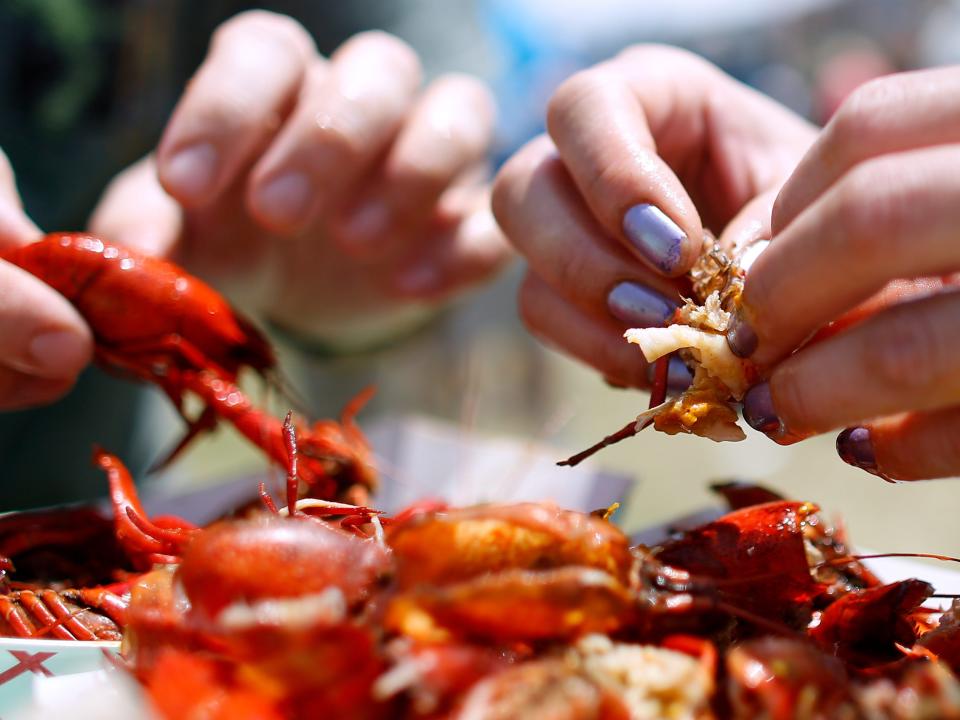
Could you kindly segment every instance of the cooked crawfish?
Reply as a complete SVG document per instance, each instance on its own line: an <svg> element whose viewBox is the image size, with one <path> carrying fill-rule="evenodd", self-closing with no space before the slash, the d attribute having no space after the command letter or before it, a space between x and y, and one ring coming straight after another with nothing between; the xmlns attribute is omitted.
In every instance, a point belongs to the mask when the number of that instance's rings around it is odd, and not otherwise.
<svg viewBox="0 0 960 720"><path fill-rule="evenodd" d="M738 423L737 406L747 389L760 378L755 364L734 355L727 343L725 332L740 299L747 263L754 257L758 243L732 256L726 253L709 233L705 233L703 253L688 275L693 297L677 310L664 327L628 329L623 337L639 346L647 362L656 363L648 409L622 428L594 445L558 464L575 465L607 446L631 437L650 425L667 434L690 433L720 441L738 441L746 437ZM691 385L676 398L666 398L669 361L675 353L694 371Z"/></svg>
<svg viewBox="0 0 960 720"><path fill-rule="evenodd" d="M106 369L157 385L164 391L187 422L190 430L168 458L168 462L198 434L215 426L218 419L227 419L276 463L284 465L281 422L257 409L235 384L244 367L270 380L277 369L273 348L252 322L233 310L217 291L172 263L107 243L97 237L79 233L54 233L32 244L5 251L0 257L37 276L69 300L89 324L95 340L95 361ZM360 405L355 404L345 412L343 427L325 420L311 427L300 420L303 444L313 448L301 461L301 478L317 497L362 497L376 482L369 446L351 419ZM205 408L197 419L186 418L183 401L188 392L200 396Z"/></svg>

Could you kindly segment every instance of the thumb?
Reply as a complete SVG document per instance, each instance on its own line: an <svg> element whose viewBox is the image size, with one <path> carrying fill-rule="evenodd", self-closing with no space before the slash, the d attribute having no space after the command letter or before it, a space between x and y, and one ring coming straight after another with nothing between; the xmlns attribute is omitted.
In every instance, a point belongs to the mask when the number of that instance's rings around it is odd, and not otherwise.
<svg viewBox="0 0 960 720"><path fill-rule="evenodd" d="M14 174L6 155L0 149L0 249L22 245L39 237L41 232L26 215L23 210L22 205L16 186Z"/></svg>
<svg viewBox="0 0 960 720"><path fill-rule="evenodd" d="M114 243L137 250L146 254L162 257L168 257L180 237L182 226L182 211L176 201L163 190L158 180L155 160L151 154L120 173L111 181L89 221L89 225L92 232Z"/></svg>
<svg viewBox="0 0 960 720"><path fill-rule="evenodd" d="M79 373L92 359L93 343L90 330L75 308L60 294L29 273L9 263L0 261L0 409L13 409L51 402L71 387ZM0 249L18 247L38 238L41 232L24 213L16 188L14 174L6 157L0 150Z"/></svg>
<svg viewBox="0 0 960 720"><path fill-rule="evenodd" d="M93 342L89 328L74 308L66 299L34 276L6 262L0 262L0 409L10 409L49 402L66 392L72 385L80 371L91 361Z"/></svg>

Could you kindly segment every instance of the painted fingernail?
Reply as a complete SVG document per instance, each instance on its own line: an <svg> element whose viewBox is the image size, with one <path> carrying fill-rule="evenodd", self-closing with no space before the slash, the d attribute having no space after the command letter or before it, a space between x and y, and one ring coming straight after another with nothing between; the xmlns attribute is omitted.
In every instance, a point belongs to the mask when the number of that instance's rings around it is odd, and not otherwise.
<svg viewBox="0 0 960 720"><path fill-rule="evenodd" d="M631 327L661 327L673 314L677 305L659 293L637 282L625 281L615 286L607 296L608 311L617 319Z"/></svg>
<svg viewBox="0 0 960 720"><path fill-rule="evenodd" d="M837 451L842 460L851 465L875 474L878 473L875 453L868 428L858 426L846 429L838 435L836 443Z"/></svg>
<svg viewBox="0 0 960 720"><path fill-rule="evenodd" d="M63 377L79 372L89 359L89 347L77 333L62 330L44 332L35 336L30 342L28 348L30 365L45 376L54 377Z"/></svg>
<svg viewBox="0 0 960 720"><path fill-rule="evenodd" d="M693 373L686 364L678 357L675 356L670 359L668 367L667 385L668 391L672 394L677 394L687 389L691 383L693 378ZM650 364L647 369L646 373L648 382L652 383L655 370L655 364Z"/></svg>
<svg viewBox="0 0 960 720"><path fill-rule="evenodd" d="M774 408L769 383L763 382L750 388L744 396L743 405L743 418L754 429L767 434L773 433L782 429L781 422Z"/></svg>
<svg viewBox="0 0 960 720"><path fill-rule="evenodd" d="M270 181L257 192L254 200L257 210L267 222L280 228L288 229L297 227L307 220L306 216L314 196L312 183L305 173L294 171L282 175Z"/></svg>
<svg viewBox="0 0 960 720"><path fill-rule="evenodd" d="M740 358L749 358L756 350L758 343L757 335L749 323L744 318L739 308L733 315L726 332L726 340L731 351Z"/></svg>
<svg viewBox="0 0 960 720"><path fill-rule="evenodd" d="M217 178L219 162L219 153L211 143L199 143L180 150L171 157L164 165L161 173L164 184L171 193L181 198L200 200L213 190Z"/></svg>
<svg viewBox="0 0 960 720"><path fill-rule="evenodd" d="M364 247L384 243L391 221L391 215L390 208L382 202L373 200L363 203L348 216L344 224L344 230L345 240L352 245Z"/></svg>
<svg viewBox="0 0 960 720"><path fill-rule="evenodd" d="M682 247L686 236L682 229L657 207L649 204L640 204L631 208L625 213L623 221L623 232L628 240L653 267L667 274L675 273L681 260Z"/></svg>

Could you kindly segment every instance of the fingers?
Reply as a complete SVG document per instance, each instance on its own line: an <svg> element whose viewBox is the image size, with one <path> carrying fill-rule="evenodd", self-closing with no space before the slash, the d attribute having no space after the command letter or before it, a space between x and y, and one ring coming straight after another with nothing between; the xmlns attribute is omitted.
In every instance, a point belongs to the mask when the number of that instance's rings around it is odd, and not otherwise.
<svg viewBox="0 0 960 720"><path fill-rule="evenodd" d="M0 356L0 408L12 409L49 401L62 394L71 386L77 375L91 361L93 345L89 330L74 308L61 296L29 273L7 263L0 261L0 334L4 349Z"/></svg>
<svg viewBox="0 0 960 720"><path fill-rule="evenodd" d="M42 233L26 215L23 210L22 205L16 186L14 174L6 155L0 149L0 248L19 246L38 237Z"/></svg>
<svg viewBox="0 0 960 720"><path fill-rule="evenodd" d="M657 146L647 121L646 109L629 82L609 65L601 65L576 75L561 86L550 101L547 122L549 132L585 201L608 235L621 240L625 248L656 270L668 276L677 276L690 268L700 250L702 233L701 221L692 201L678 178L657 152ZM663 91L661 78L653 77L651 93Z"/></svg>
<svg viewBox="0 0 960 720"><path fill-rule="evenodd" d="M121 173L111 181L90 220L89 224L91 231L115 243L138 250L147 254L163 257L169 256L180 236L183 222L181 209L175 200L165 193L159 182L153 156L148 156Z"/></svg>
<svg viewBox="0 0 960 720"><path fill-rule="evenodd" d="M776 190L773 189L759 195L745 205L741 210L727 225L718 239L719 244L736 255L741 253L746 248L761 240L767 240L771 237L770 222L770 213L776 197Z"/></svg>
<svg viewBox="0 0 960 720"><path fill-rule="evenodd" d="M844 430L837 438L837 449L843 461L889 480L917 480L960 476L960 443L956 442L960 434L960 408L953 407L936 411L920 413L905 413Z"/></svg>
<svg viewBox="0 0 960 720"><path fill-rule="evenodd" d="M626 387L647 387L647 366L641 353L624 341L621 330L612 323L600 323L567 301L548 284L532 273L527 273L519 294L519 310L524 323L532 333L548 344L598 370L613 384Z"/></svg>
<svg viewBox="0 0 960 720"><path fill-rule="evenodd" d="M290 18L264 11L242 13L222 25L214 34L208 55L176 108L157 152L159 176L163 187L185 206L194 207L208 203L222 192L276 132L295 98L310 58L314 53L312 41L306 31Z"/></svg>
<svg viewBox="0 0 960 720"><path fill-rule="evenodd" d="M866 84L857 89L837 111L784 186L777 201L773 215L773 229L778 234L809 205L853 166L871 158L912 149L960 142L960 77L955 68L940 68L890 76Z"/></svg>
<svg viewBox="0 0 960 720"><path fill-rule="evenodd" d="M444 195L439 225L422 246L415 249L410 259L400 263L398 270L391 270L389 283L393 294L399 297L412 300L438 301L490 278L502 268L512 255L510 247L493 217L490 207L490 193L488 187L476 188L453 188Z"/></svg>
<svg viewBox="0 0 960 720"><path fill-rule="evenodd" d="M779 105L732 80L705 61L681 50L643 45L626 51L614 60L578 74L563 84L552 99L548 112L547 127L581 194L609 237L618 239L629 252L663 275L676 276L688 270L700 252L702 236L701 216L716 230L723 228L753 197L779 186L815 136L812 127Z"/></svg>
<svg viewBox="0 0 960 720"><path fill-rule="evenodd" d="M776 438L811 435L907 411L931 411L957 405L960 401L960 376L956 371L956 358L960 352L960 291L950 288L932 296L899 303L822 342L806 347L778 365L767 382L751 388L744 399L744 417L752 426Z"/></svg>
<svg viewBox="0 0 960 720"><path fill-rule="evenodd" d="M679 303L678 291L670 282L637 263L616 242L609 240L583 203L566 170L547 138L542 137L529 144L510 160L500 173L494 187L493 206L495 214L505 233L528 261L533 272L581 313L605 323L617 318L621 334L626 327L661 325Z"/></svg>
<svg viewBox="0 0 960 720"><path fill-rule="evenodd" d="M419 233L432 215L440 196L453 181L484 158L492 135L495 111L492 96L484 84L475 78L463 75L449 75L440 78L430 85L410 112L375 179L369 181L370 189L361 193L333 227L338 240L345 250L358 254L383 254L392 246L408 243Z"/></svg>
<svg viewBox="0 0 960 720"><path fill-rule="evenodd" d="M960 212L956 203L960 185L955 169L960 159L960 145L911 151L870 160L858 165L804 211L771 244L750 268L744 288L742 316L736 319L728 337L754 337L750 343L734 342L735 350L751 356L759 364L771 364L791 351L820 327L869 298L894 279L942 275L960 267L960 248L955 241Z"/></svg>
<svg viewBox="0 0 960 720"><path fill-rule="evenodd" d="M66 393L92 357L92 340L89 330L74 308L61 296L32 275L10 264L0 261L0 378L0 410L13 410L51 402ZM23 212L12 169L4 153L0 150L0 248L18 246L37 238L41 233Z"/></svg>
<svg viewBox="0 0 960 720"><path fill-rule="evenodd" d="M382 154L399 129L412 103L421 79L419 62L414 51L401 41L383 33L372 32L357 35L340 47L330 63L314 62L310 68L293 113L269 149L253 170L246 203L254 217L265 226L279 233L290 234L300 230L325 208L337 207Z"/></svg>

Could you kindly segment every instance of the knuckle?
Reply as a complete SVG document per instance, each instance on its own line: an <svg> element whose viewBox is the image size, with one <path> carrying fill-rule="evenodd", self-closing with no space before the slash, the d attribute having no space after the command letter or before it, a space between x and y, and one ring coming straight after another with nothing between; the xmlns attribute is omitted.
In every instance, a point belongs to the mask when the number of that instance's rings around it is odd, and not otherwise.
<svg viewBox="0 0 960 720"><path fill-rule="evenodd" d="M695 53L682 48L666 45L645 43L627 47L616 56L615 61L619 63L644 67L669 66L672 71L681 71L686 75L690 73L699 74L712 74L716 72L716 66Z"/></svg>
<svg viewBox="0 0 960 720"><path fill-rule="evenodd" d="M449 161L439 153L421 153L413 155L408 154L391 161L385 171L387 183L397 188L405 198L414 201L405 203L414 206L425 196L433 197L445 188L453 178L456 168L451 167Z"/></svg>
<svg viewBox="0 0 960 720"><path fill-rule="evenodd" d="M886 158L862 162L840 180L836 195L837 233L833 234L836 241L843 244L843 255L859 261L882 256L894 249L891 245L901 238L907 210L904 193L898 191L902 180L898 175L898 168Z"/></svg>
<svg viewBox="0 0 960 720"><path fill-rule="evenodd" d="M871 80L857 87L841 105L825 128L825 146L830 150L824 154L835 165L843 166L859 155L870 152L871 148L888 132L891 120L899 115L897 111L907 99L906 89L902 78L894 76Z"/></svg>
<svg viewBox="0 0 960 720"><path fill-rule="evenodd" d="M363 31L351 37L335 55L357 52L367 56L376 57L383 66L388 67L395 73L415 76L419 79L422 75L422 68L418 54L410 45L401 39L389 33L379 30Z"/></svg>
<svg viewBox="0 0 960 720"><path fill-rule="evenodd" d="M912 307L894 309L886 313L886 317L871 324L862 347L862 364L867 372L871 373L878 388L893 388L897 393L914 392L936 387L946 380L952 369L952 355L949 341L935 314L930 312L914 312Z"/></svg>
<svg viewBox="0 0 960 720"><path fill-rule="evenodd" d="M548 101L546 120L546 125L551 136L555 137L564 130L571 111L579 105L595 95L603 86L609 74L602 65L576 73L561 84Z"/></svg>
<svg viewBox="0 0 960 720"><path fill-rule="evenodd" d="M853 118L857 118L861 125L868 124L872 119L881 117L892 109L898 109L901 105L905 98L905 76L889 76L872 79L855 88L841 106L839 111L848 114Z"/></svg>
<svg viewBox="0 0 960 720"><path fill-rule="evenodd" d="M313 149L313 155L334 167L341 163L354 164L363 155L365 142L349 119L319 111L313 117L313 122L308 125L306 136L299 146Z"/></svg>
<svg viewBox="0 0 960 720"><path fill-rule="evenodd" d="M545 162L551 144L542 137L529 142L509 159L500 170L493 181L491 201L494 216L508 236L513 236L512 230L517 224L518 217L523 211L522 207L525 190L530 184L538 170Z"/></svg>
<svg viewBox="0 0 960 720"><path fill-rule="evenodd" d="M552 280L555 287L563 289L564 293L570 296L580 291L584 285L585 279L596 275L596 269L583 253L571 252L573 253L564 253L554 254L555 267Z"/></svg>
<svg viewBox="0 0 960 720"><path fill-rule="evenodd" d="M289 16L265 10L250 10L238 14L221 24L214 32L212 39L214 45L244 40L254 37L261 39L266 38L293 49L300 55L305 55L314 50L314 44L310 35L301 24Z"/></svg>

